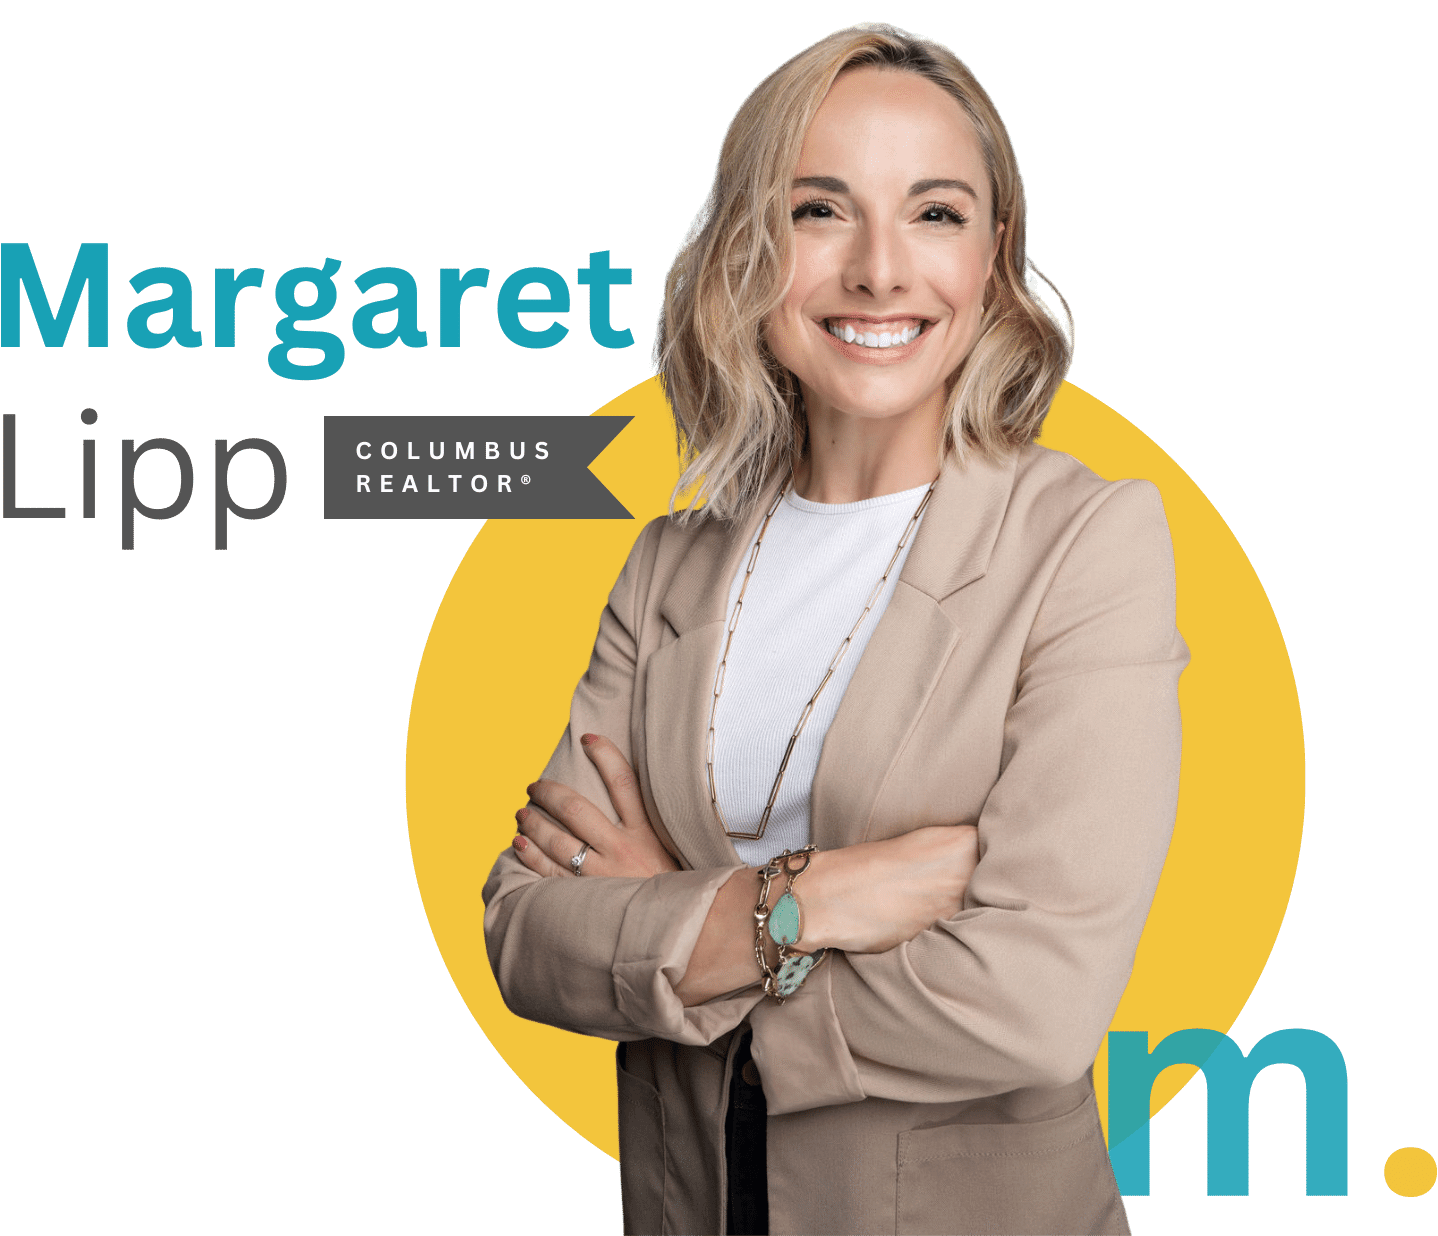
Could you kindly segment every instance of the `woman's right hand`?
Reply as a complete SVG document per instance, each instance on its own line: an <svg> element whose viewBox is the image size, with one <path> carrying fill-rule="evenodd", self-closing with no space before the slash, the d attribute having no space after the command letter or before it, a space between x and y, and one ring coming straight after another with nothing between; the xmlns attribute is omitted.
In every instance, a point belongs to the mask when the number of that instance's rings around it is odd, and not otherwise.
<svg viewBox="0 0 1438 1236"><path fill-rule="evenodd" d="M977 828L969 825L924 827L883 841L863 843L816 854L799 888L804 917L802 948L807 952L824 946L862 953L882 952L906 942L939 921L952 917L962 909L965 892L979 858Z"/></svg>

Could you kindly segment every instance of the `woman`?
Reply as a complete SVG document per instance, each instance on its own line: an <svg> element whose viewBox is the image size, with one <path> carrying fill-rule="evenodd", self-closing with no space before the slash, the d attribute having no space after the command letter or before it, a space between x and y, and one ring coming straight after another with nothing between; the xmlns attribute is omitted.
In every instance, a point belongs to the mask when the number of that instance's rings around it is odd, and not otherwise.
<svg viewBox="0 0 1438 1236"><path fill-rule="evenodd" d="M726 140L707 216L672 272L659 344L666 387L707 506L651 524L640 537L611 595L567 731L485 888L490 956L507 1003L523 1016L619 1040L620 1131L626 1230L642 1232L1126 1232L1097 1118L1090 1066L1125 984L1173 825L1180 748L1176 684L1187 655L1175 629L1171 548L1157 491L1143 482L1108 484L1071 459L1031 445L1068 360L1066 341L1025 288L1024 197L1007 136L985 93L948 51L881 27L838 32L781 67L743 105ZM813 856L768 862L812 843Z"/></svg>

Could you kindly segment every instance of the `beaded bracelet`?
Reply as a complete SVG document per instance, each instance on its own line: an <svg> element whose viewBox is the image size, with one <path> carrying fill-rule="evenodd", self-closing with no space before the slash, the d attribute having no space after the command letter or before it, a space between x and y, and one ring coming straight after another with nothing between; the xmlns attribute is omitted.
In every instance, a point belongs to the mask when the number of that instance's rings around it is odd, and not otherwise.
<svg viewBox="0 0 1438 1236"><path fill-rule="evenodd" d="M808 976L827 954L828 949L821 949L809 955L794 948L802 934L802 911L795 892L796 882L808 867L818 846L810 844L797 851L785 850L759 869L760 891L754 914L756 926L755 945L756 960L763 976L763 991L780 1003L798 990ZM767 903L773 879L782 873L787 877L785 889L771 910ZM777 969L770 967L765 944L765 934L777 945L779 961Z"/></svg>

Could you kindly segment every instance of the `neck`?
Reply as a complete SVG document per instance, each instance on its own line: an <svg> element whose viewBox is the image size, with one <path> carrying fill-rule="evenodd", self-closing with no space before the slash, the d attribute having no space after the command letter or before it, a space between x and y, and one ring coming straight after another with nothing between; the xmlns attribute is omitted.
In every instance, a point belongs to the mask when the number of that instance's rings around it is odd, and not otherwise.
<svg viewBox="0 0 1438 1236"><path fill-rule="evenodd" d="M794 471L795 491L804 499L827 504L852 503L932 483L938 473L942 435L943 404L892 417L861 417L806 400L810 447Z"/></svg>

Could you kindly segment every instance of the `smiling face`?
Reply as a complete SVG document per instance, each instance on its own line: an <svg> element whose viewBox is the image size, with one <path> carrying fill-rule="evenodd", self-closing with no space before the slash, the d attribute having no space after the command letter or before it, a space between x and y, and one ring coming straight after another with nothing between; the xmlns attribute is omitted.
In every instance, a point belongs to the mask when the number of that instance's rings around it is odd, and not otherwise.
<svg viewBox="0 0 1438 1236"><path fill-rule="evenodd" d="M992 197L979 140L957 101L934 83L907 71L867 67L842 73L828 93L806 132L790 198L794 221L794 279L781 305L766 320L766 337L771 351L799 380L811 426L848 418L904 422L927 435L940 433L948 380L979 337L984 294L1000 236L991 225Z"/></svg>

